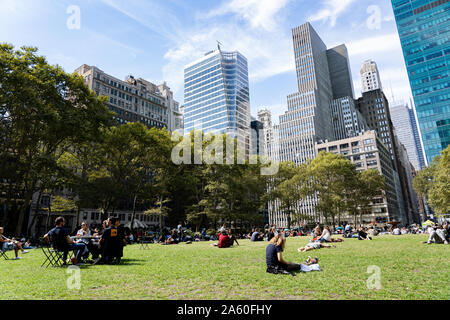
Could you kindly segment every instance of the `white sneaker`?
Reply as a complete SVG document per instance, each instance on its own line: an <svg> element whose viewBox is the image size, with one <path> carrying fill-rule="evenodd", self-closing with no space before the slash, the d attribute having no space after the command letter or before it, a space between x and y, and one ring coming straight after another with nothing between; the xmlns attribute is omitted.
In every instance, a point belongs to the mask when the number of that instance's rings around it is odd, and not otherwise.
<svg viewBox="0 0 450 320"><path fill-rule="evenodd" d="M25 250L21 253L25 254L30 252L26 250Z"/></svg>
<svg viewBox="0 0 450 320"><path fill-rule="evenodd" d="M15 257L15 261L16 260L22 259L22 258L18 256L19 257Z"/></svg>

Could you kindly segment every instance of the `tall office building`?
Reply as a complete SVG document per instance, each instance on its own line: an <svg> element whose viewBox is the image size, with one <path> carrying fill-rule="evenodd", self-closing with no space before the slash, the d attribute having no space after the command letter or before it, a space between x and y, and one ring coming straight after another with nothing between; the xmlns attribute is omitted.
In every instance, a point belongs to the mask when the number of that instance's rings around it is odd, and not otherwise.
<svg viewBox="0 0 450 320"><path fill-rule="evenodd" d="M395 102L390 107L391 118L400 142L405 146L410 161L416 170L422 170L425 166L423 151L420 140L416 120L413 109L409 107L407 103L401 102Z"/></svg>
<svg viewBox="0 0 450 320"><path fill-rule="evenodd" d="M399 214L397 215L404 224L410 224L417 221L418 206L413 200L414 196L411 192L412 188L410 185L413 181L408 179L412 171L408 157L403 155L403 147L396 135L394 126L392 122L388 100L381 89L376 89L361 93L362 97L358 99L358 109L364 117L370 129L375 130L382 141L386 146L390 152L394 170L394 178L398 200Z"/></svg>
<svg viewBox="0 0 450 320"><path fill-rule="evenodd" d="M409 225L415 223L421 223L421 218L419 208L419 203L418 196L414 189L412 185L413 181L413 166L410 161L408 155L407 151L405 147L401 142L398 137L394 129L394 139L398 155L398 171L403 194L402 193L402 197L404 202L404 215L402 220L405 224Z"/></svg>
<svg viewBox="0 0 450 320"><path fill-rule="evenodd" d="M363 223L369 223L373 221L380 223L399 220L398 199L395 183L395 173L389 151L374 130L370 130L351 137L340 139L335 141L316 143L316 153L327 152L344 155L348 160L355 164L356 170L361 172L371 169L377 170L386 178L386 189L381 196L374 199L372 205L372 213L363 217ZM352 215L343 217L344 220L354 223Z"/></svg>
<svg viewBox="0 0 450 320"><path fill-rule="evenodd" d="M292 161L299 164L309 159L315 158L315 142L321 140L331 140L334 136L333 128L331 122L331 112L330 105L333 98L333 94L327 56L327 47L309 22L292 30L297 75L298 91L287 98L288 110L285 114L280 116L279 132L280 136L280 161Z"/></svg>
<svg viewBox="0 0 450 320"><path fill-rule="evenodd" d="M333 100L331 105L332 113L332 118L335 137L335 141L336 140L344 139L356 136L368 130L368 126L365 119L362 115L358 110L354 99L350 97L345 97Z"/></svg>
<svg viewBox="0 0 450 320"><path fill-rule="evenodd" d="M338 114L337 121L341 124L347 121L347 109L352 112L351 107L354 103L354 94L350 67L346 45L341 45L329 50L310 23L306 23L292 30L297 78L298 92L292 94L287 97L288 110L280 118L280 123L277 128L279 137L279 158L281 162L290 161L299 164L316 157L315 143L333 141L337 133L333 125L333 116ZM301 214L313 217L318 221L320 216L315 212L316 197L310 197L298 204L298 210ZM270 219L281 226L286 226L286 218L276 212ZM341 132L345 136L357 129L353 127L348 129L347 133ZM355 125L352 114L351 126ZM336 108L332 109L333 102Z"/></svg>
<svg viewBox="0 0 450 320"><path fill-rule="evenodd" d="M279 148L278 139L276 127L272 123L272 116L270 110L266 109L258 110L258 121L263 124L263 150L262 154L267 157L274 161L279 161L279 154L278 156Z"/></svg>
<svg viewBox="0 0 450 320"><path fill-rule="evenodd" d="M331 49L327 50L327 58L329 70L331 85L332 85L333 99L339 99L348 97L352 99L354 98L354 90L349 58L347 47L343 44L338 46Z"/></svg>
<svg viewBox="0 0 450 320"><path fill-rule="evenodd" d="M217 133L225 133L237 138L239 142L245 144L245 150L249 151L250 139L250 108L248 66L247 59L238 52L223 52L219 46L219 50L209 52L202 58L186 66L184 72L184 118L185 134L195 130L201 130L206 133L210 132Z"/></svg>
<svg viewBox="0 0 450 320"><path fill-rule="evenodd" d="M167 85L165 81L163 84L157 86L158 91L165 99L168 110L169 115L168 120L168 127L169 131L174 132L172 131L179 130L182 134L184 127L184 120L183 109L180 107L179 102L175 101L173 93Z"/></svg>
<svg viewBox="0 0 450 320"><path fill-rule="evenodd" d="M449 0L391 0L394 12L413 95L425 153L429 164L435 157L440 155L440 151L446 148L450 142L450 46L449 42L450 32L450 21L449 17L450 5Z"/></svg>
<svg viewBox="0 0 450 320"><path fill-rule="evenodd" d="M166 128L171 131L182 129L182 114L179 108L179 104L173 98L173 93L165 83L159 86L141 78L137 79L129 75L125 81L120 80L106 73L94 66L82 65L74 71L83 77L87 86L97 94L108 97L107 106L110 110L116 113L115 119L119 125L129 122L140 122L146 125L147 127Z"/></svg>
<svg viewBox="0 0 450 320"><path fill-rule="evenodd" d="M362 93L379 89L382 90L382 86L379 71L376 62L375 62L371 60L366 60L363 64L360 71L362 84Z"/></svg>
<svg viewBox="0 0 450 320"><path fill-rule="evenodd" d="M390 151L393 161L395 157L393 139L393 126L390 114L389 103L385 95L381 89L376 89L370 91L364 92L357 102L357 107L366 120L368 125L371 130L376 130L379 136Z"/></svg>

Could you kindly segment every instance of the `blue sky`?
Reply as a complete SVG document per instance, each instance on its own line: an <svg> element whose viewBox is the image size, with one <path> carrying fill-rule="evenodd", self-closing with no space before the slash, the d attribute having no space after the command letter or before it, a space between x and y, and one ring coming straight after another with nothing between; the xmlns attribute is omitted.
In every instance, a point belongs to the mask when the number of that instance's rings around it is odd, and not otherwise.
<svg viewBox="0 0 450 320"><path fill-rule="evenodd" d="M225 51L238 50L248 58L252 115L265 106L272 111L276 124L279 116L286 111L286 96L297 91L291 29L309 20L329 48L345 42L349 50L356 97L360 96L360 66L367 59L374 59L378 64L385 93L389 99L410 101L411 93L390 0L0 0L0 42L7 42L17 46L27 45L39 47L39 54L45 55L51 64L58 64L70 73L83 64L93 65L122 80L129 74L158 83L166 81L173 90L178 101L183 104L183 67L216 47L216 39L221 42ZM80 29L69 29L66 22L73 15L67 12L68 8L74 5L80 8Z"/></svg>

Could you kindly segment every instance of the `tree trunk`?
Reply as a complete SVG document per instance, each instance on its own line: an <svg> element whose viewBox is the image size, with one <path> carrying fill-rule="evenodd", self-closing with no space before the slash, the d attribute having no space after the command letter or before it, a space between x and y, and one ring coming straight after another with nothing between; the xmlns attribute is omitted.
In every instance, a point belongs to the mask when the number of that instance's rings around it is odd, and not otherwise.
<svg viewBox="0 0 450 320"><path fill-rule="evenodd" d="M37 215L39 215L40 209L40 204L42 196L42 192L40 190L39 192L36 209L31 222L29 225L29 227L27 229L27 237L31 234L31 230L34 223L36 219Z"/></svg>
<svg viewBox="0 0 450 320"><path fill-rule="evenodd" d="M49 230L49 222L51 214L51 199L49 203L48 211L46 219L45 230Z"/></svg>
<svg viewBox="0 0 450 320"><path fill-rule="evenodd" d="M77 215L76 222L76 226L79 226L80 224L80 208L77 204Z"/></svg>
<svg viewBox="0 0 450 320"><path fill-rule="evenodd" d="M160 229L162 233L162 226L163 226L162 222L163 212L162 213L163 200L161 196L160 199L160 203L159 218Z"/></svg>
<svg viewBox="0 0 450 320"><path fill-rule="evenodd" d="M130 228L131 232L133 232L134 220L135 222L136 207L137 195L134 196L133 206L133 210L131 218Z"/></svg>
<svg viewBox="0 0 450 320"><path fill-rule="evenodd" d="M26 211L31 204L32 200L33 193L32 192L28 192L25 198L25 200L23 204L20 208L18 220L15 232L15 236L18 237L20 237L22 229L23 221L24 223L25 215Z"/></svg>

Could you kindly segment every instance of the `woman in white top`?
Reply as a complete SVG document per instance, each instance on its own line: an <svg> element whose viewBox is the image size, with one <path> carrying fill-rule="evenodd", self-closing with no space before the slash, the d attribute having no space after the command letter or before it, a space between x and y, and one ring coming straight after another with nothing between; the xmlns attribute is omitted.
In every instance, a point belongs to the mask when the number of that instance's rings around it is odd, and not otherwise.
<svg viewBox="0 0 450 320"><path fill-rule="evenodd" d="M81 228L77 233L77 237L82 237L91 236L91 232L89 228L88 227L86 222L83 222L81 226Z"/></svg>
<svg viewBox="0 0 450 320"><path fill-rule="evenodd" d="M330 228L327 226L325 226L321 236L319 240L319 242L331 242L331 235Z"/></svg>

